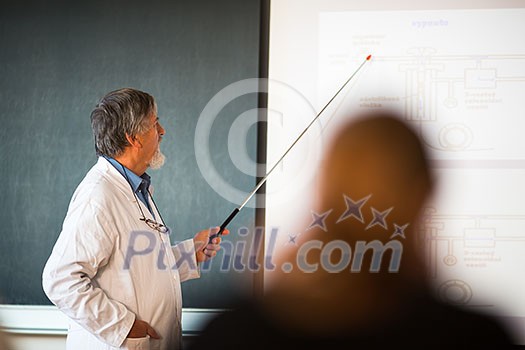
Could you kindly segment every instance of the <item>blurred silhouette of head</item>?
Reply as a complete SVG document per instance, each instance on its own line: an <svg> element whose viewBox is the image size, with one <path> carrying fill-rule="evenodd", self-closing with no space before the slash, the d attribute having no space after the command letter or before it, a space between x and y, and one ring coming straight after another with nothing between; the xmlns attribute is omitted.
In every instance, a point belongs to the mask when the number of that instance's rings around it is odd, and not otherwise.
<svg viewBox="0 0 525 350"><path fill-rule="evenodd" d="M367 325L366 318L370 321L381 319L388 309L398 309L407 295L427 287L425 264L423 258L424 248L417 236L419 215L426 200L432 191L433 183L426 152L417 134L398 114L388 111L373 111L349 117L351 121L338 131L326 151L321 168L320 187L316 204L318 212L332 211L326 222L327 230L313 229L302 235L303 242L319 241L318 249L310 249L303 259L311 265L319 266L314 272L305 272L298 265L301 247L295 252L288 251L277 259L282 261L297 261L291 273L276 272L281 276L268 294L275 310L286 308L293 309L284 316L287 322L330 332L342 331L341 327ZM334 264L350 258L348 266L336 272L323 268L323 259ZM322 248L329 244L347 247L350 256L344 257L342 250L332 249L327 258ZM315 322L303 322L306 316L301 310L307 304L309 312L315 316ZM373 268L373 259L381 257L379 270ZM355 259L360 260L360 269L352 270ZM359 203L358 207L349 208L354 203ZM397 262L398 266L394 270L390 269ZM363 248L359 256L359 243Z"/></svg>
<svg viewBox="0 0 525 350"><path fill-rule="evenodd" d="M332 209L337 213L343 213L348 210L348 201L362 203L361 210L362 220L354 216L336 223L333 233L328 239L341 239L353 246L356 241L367 241L378 240L385 244L392 239L396 239L403 243L403 253L400 271L419 269L422 263L418 260L423 248L418 239L417 228L420 213L433 188L433 182L425 149L416 133L398 114L388 111L375 111L358 115L337 133L326 153L322 171L319 205L323 210Z"/></svg>

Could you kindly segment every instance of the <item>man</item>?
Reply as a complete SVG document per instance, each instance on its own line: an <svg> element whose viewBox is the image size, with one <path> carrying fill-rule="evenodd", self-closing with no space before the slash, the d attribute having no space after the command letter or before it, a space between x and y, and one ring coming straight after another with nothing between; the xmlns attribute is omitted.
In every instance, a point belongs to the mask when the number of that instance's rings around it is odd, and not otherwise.
<svg viewBox="0 0 525 350"><path fill-rule="evenodd" d="M213 349L331 349L440 348L481 345L496 349L508 348L513 342L507 331L490 316L448 305L434 299L427 276L424 259L425 249L418 224L420 213L433 188L433 179L424 149L416 133L395 114L381 111L374 111L357 117L340 131L326 153L321 171L321 180L316 212L329 213L321 227L301 233L297 249L289 247L274 260L278 268L271 273L279 274L261 301L244 303L232 312L225 313L209 324L201 335L192 345L193 350L207 349L213 343Z"/></svg>
<svg viewBox="0 0 525 350"><path fill-rule="evenodd" d="M150 178L146 172L148 167L159 168L165 160L160 150L160 143L165 131L160 124L154 99L147 93L127 88L107 93L93 111L91 119L98 161L87 174L74 193L59 237L43 271L43 288L50 300L71 319L66 345L68 349L179 349L181 344L181 317L182 307L180 282L199 277L198 264L214 256L220 248L220 238L208 239L217 231L204 229L193 238L171 247L169 233L151 195Z"/></svg>

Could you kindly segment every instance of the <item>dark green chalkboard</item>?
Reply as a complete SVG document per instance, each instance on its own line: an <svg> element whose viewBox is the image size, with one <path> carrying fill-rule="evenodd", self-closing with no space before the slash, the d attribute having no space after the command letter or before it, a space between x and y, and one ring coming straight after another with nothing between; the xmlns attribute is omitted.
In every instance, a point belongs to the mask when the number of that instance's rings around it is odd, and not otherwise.
<svg viewBox="0 0 525 350"><path fill-rule="evenodd" d="M201 229L220 224L235 206L218 195L203 178L195 161L194 134L198 117L209 100L224 87L238 80L257 77L259 66L259 1L253 0L92 1L3 2L0 18L0 99L1 127L0 177L2 181L0 219L0 296L4 304L50 305L41 287L42 269L59 234L71 195L89 168L96 162L89 120L90 111L105 92L122 87L134 87L151 93L157 100L159 115L167 133L162 147L169 160L161 170L150 171L156 191L155 199L164 217L174 231L172 241L188 238ZM251 292L254 277L249 273L217 273L218 264L212 265L211 270L197 280L183 284L184 307L228 307L232 296L239 292ZM228 104L213 124L211 155L218 173L239 189L249 192L255 183L255 178L240 171L233 165L228 153L227 140L230 126L238 115L257 106L257 95L245 95ZM228 239L235 243L235 231L244 226L253 229L256 211L247 208L230 225L231 235ZM250 158L256 159L257 139L255 129L250 131L246 145Z"/></svg>

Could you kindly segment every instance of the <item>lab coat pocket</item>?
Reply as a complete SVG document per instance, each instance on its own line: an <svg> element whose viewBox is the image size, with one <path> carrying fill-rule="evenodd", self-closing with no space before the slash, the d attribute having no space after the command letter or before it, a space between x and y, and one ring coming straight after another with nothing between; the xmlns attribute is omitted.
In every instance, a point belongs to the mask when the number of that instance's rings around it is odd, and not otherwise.
<svg viewBox="0 0 525 350"><path fill-rule="evenodd" d="M150 350L150 338L151 337L148 336L141 338L127 338L119 349L128 350Z"/></svg>
<svg viewBox="0 0 525 350"><path fill-rule="evenodd" d="M160 350L161 346L160 347L161 341L160 339L155 339L151 338L150 341L150 350Z"/></svg>

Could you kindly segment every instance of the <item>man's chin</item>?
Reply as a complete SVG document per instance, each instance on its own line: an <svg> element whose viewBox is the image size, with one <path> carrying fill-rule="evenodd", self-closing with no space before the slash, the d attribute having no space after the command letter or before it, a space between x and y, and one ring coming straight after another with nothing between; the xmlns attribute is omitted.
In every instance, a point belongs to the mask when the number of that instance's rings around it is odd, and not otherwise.
<svg viewBox="0 0 525 350"><path fill-rule="evenodd" d="M166 157L165 156L160 150L157 150L154 155L150 162L149 167L154 170L159 169L164 165Z"/></svg>

